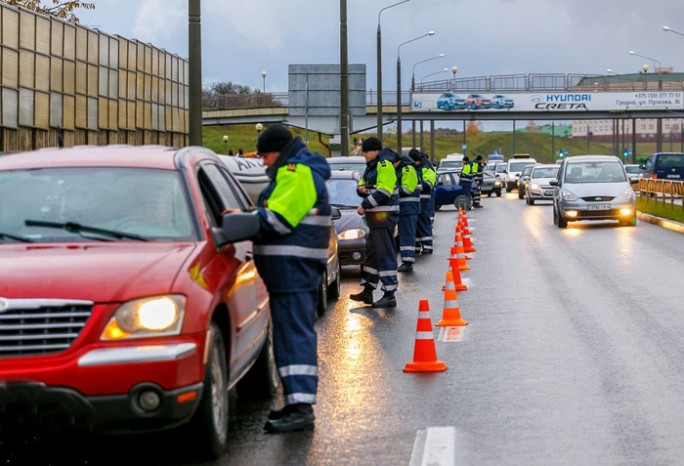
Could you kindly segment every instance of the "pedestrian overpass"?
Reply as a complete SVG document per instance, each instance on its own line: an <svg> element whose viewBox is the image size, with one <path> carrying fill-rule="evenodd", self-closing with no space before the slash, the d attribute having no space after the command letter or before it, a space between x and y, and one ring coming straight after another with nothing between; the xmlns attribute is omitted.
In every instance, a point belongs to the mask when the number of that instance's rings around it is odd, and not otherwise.
<svg viewBox="0 0 684 466"><path fill-rule="evenodd" d="M382 120L384 125L396 123L398 116L412 124L428 122L432 128L435 121L464 121L488 121L610 119L643 119L684 118L684 73L641 73L618 75L542 74L490 76L445 80L416 85L410 92L401 92L399 108L396 92L383 93ZM288 104L291 93L270 93L247 96L220 96L203 99L203 125L265 124L277 122L330 135L340 134L339 115L326 116L291 114ZM365 132L377 127L377 92L367 91L365 110L351 117L350 133Z"/></svg>

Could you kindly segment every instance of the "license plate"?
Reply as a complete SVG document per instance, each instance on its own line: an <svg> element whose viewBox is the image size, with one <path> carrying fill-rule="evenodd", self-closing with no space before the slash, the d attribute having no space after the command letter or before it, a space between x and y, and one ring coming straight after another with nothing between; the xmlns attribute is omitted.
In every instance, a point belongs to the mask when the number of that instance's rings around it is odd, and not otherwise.
<svg viewBox="0 0 684 466"><path fill-rule="evenodd" d="M545 191L543 192L544 196L551 196L553 195L553 191Z"/></svg>
<svg viewBox="0 0 684 466"><path fill-rule="evenodd" d="M680 175L676 174L669 174L668 173L667 178L674 178L679 179L680 177Z"/></svg>
<svg viewBox="0 0 684 466"><path fill-rule="evenodd" d="M607 210L611 209L611 204L588 204L588 210Z"/></svg>

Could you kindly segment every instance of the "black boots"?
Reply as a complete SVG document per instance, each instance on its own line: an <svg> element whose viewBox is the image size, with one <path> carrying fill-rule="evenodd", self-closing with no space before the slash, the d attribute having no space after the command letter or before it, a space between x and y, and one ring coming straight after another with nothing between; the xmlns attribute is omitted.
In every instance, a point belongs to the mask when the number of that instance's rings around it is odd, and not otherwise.
<svg viewBox="0 0 684 466"><path fill-rule="evenodd" d="M404 262L398 267L397 271L400 272L412 272L413 270L413 264L410 262Z"/></svg>
<svg viewBox="0 0 684 466"><path fill-rule="evenodd" d="M393 293L391 294L385 293L383 297L379 300L373 303L372 306L375 308L395 308L397 305L396 297Z"/></svg>
<svg viewBox="0 0 684 466"><path fill-rule="evenodd" d="M314 428L314 422L315 418L312 405L301 403L287 405L281 410L271 411L268 416L269 420L265 424L264 428L267 432L274 433L279 433L303 430L310 430Z"/></svg>
<svg viewBox="0 0 684 466"><path fill-rule="evenodd" d="M350 294L350 299L367 304L373 304L373 288L365 285L363 291L355 294Z"/></svg>

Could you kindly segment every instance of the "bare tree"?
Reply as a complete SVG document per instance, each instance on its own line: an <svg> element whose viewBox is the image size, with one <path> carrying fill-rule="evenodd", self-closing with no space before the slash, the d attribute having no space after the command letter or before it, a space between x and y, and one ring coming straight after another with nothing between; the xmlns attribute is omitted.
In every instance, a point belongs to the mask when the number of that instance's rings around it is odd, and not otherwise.
<svg viewBox="0 0 684 466"><path fill-rule="evenodd" d="M66 20L75 23L79 23L79 18L75 15L74 11L81 8L87 10L91 10L95 9L95 3L79 1L75 0L71 1L54 0L44 1L49 5L43 5L43 0L0 0L4 3L11 5L16 5L43 14L49 14Z"/></svg>

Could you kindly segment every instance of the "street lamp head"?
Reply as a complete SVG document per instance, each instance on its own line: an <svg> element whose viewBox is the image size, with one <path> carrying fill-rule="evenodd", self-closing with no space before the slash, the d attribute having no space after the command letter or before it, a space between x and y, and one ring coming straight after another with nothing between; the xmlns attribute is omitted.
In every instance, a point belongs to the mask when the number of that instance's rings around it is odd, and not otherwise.
<svg viewBox="0 0 684 466"><path fill-rule="evenodd" d="M452 66L451 69L452 73L455 74L458 72L458 67L456 66Z"/></svg>
<svg viewBox="0 0 684 466"><path fill-rule="evenodd" d="M430 31L426 34L429 36L431 36L435 35L435 32L434 31Z"/></svg>
<svg viewBox="0 0 684 466"><path fill-rule="evenodd" d="M267 76L267 72L266 70L262 70L261 73L262 77L266 78L265 77Z"/></svg>
<svg viewBox="0 0 684 466"><path fill-rule="evenodd" d="M258 122L255 126L256 131L259 133L263 130L263 124L259 123Z"/></svg>
<svg viewBox="0 0 684 466"><path fill-rule="evenodd" d="M628 52L630 55L635 55L635 51L631 50Z"/></svg>
<svg viewBox="0 0 684 466"><path fill-rule="evenodd" d="M441 53L437 56L440 58L444 57L446 55L443 53Z"/></svg>
<svg viewBox="0 0 684 466"><path fill-rule="evenodd" d="M229 139L229 136L228 135L224 135L222 139L224 143L227 143Z"/></svg>
<svg viewBox="0 0 684 466"><path fill-rule="evenodd" d="M672 30L667 26L662 26L663 31L668 32Z"/></svg>
<svg viewBox="0 0 684 466"><path fill-rule="evenodd" d="M649 68L647 64L644 64L642 67L642 69L643 73L647 73Z"/></svg>

